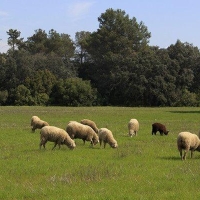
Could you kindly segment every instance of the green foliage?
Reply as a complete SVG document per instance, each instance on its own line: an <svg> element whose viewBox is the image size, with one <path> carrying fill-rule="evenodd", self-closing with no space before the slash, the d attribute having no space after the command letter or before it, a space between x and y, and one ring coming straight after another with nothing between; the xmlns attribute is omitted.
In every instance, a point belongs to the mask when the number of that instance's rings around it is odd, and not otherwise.
<svg viewBox="0 0 200 200"><path fill-rule="evenodd" d="M59 80L55 86L54 86L52 95L51 96L51 102L52 104L56 104L68 106L91 106L95 103L96 105L97 97L97 91L91 87L90 81L85 81L79 78L71 78L69 79L64 80L66 81L60 80Z"/></svg>
<svg viewBox="0 0 200 200"><path fill-rule="evenodd" d="M45 105L48 103L49 99L49 95L51 94L52 88L54 85L56 81L56 79L55 77L50 71L46 70L38 70L30 77L27 78L25 84L26 82L26 87L29 88L31 95L34 100L34 105Z"/></svg>
<svg viewBox="0 0 200 200"><path fill-rule="evenodd" d="M2 91L0 91L0 105L4 105L8 97L8 91L6 90Z"/></svg>
<svg viewBox="0 0 200 200"><path fill-rule="evenodd" d="M8 36L8 44L12 48L5 54L0 54L0 91L7 91L7 93L2 93L1 105L67 105L71 106L96 105L131 106L195 106L199 105L200 99L200 83L199 79L200 73L200 52L198 48L187 42L183 43L179 40L164 50L156 46L149 46L149 41L151 34L142 21L139 23L135 17L130 18L126 12L120 9L115 9L109 8L98 17L99 28L92 33L85 31L76 32L75 41L72 41L69 35L64 33L59 33L52 28L48 33L41 29L35 30L35 33L25 41L20 37L21 31L11 29L7 32Z"/></svg>
<svg viewBox="0 0 200 200"><path fill-rule="evenodd" d="M14 95L15 103L14 101L15 105L21 106L24 105L33 105L33 98L32 98L30 90L28 89L23 85L19 85L15 91L17 93Z"/></svg>
<svg viewBox="0 0 200 200"><path fill-rule="evenodd" d="M82 31L80 32L76 32L75 36L75 40L76 48L75 57L76 61L80 63L81 64L85 63L83 62L88 62L89 60L89 55L87 51L86 52L86 48L88 44L87 45L87 41L89 38L91 33L89 32Z"/></svg>
<svg viewBox="0 0 200 200"><path fill-rule="evenodd" d="M39 53L43 53L47 54L53 52L58 56L61 57L66 57L70 58L73 57L74 52L75 48L73 43L68 34L61 34L57 33L54 29L51 29L48 35L44 30L40 29L37 29L39 30L36 30L34 35L28 38L27 42L26 40L26 45L24 48L34 54Z"/></svg>
<svg viewBox="0 0 200 200"><path fill-rule="evenodd" d="M198 99L197 95L194 93L189 92L186 88L185 90L180 91L183 93L179 94L180 99L176 101L177 102L173 105L176 106L198 106L200 105Z"/></svg>
<svg viewBox="0 0 200 200"><path fill-rule="evenodd" d="M11 199L81 199L150 199L171 199L199 199L200 195L199 188L199 162L200 156L199 152L195 152L192 160L188 155L186 161L182 161L178 152L176 142L177 135L181 131L187 130L197 134L199 130L199 116L200 110L196 107L157 108L109 107L40 107L10 107L0 107L0 125L1 129L0 140L0 162L0 199L10 200ZM31 132L30 121L32 115L36 115L51 124L65 129L68 121L73 120L81 121L84 117L95 121L98 127L106 127L111 130L119 145L119 149L111 149L108 144L105 149L101 148L98 143L93 149L88 141L84 146L82 140L75 139L77 147L71 152L66 146L61 146L61 149L51 150L54 144L52 142L48 142L45 150L39 150L40 133L39 129L34 133ZM131 138L127 136L127 122L133 117L138 119L140 126L138 136ZM158 121L165 124L169 132L169 136L151 135L151 123Z"/></svg>
<svg viewBox="0 0 200 200"><path fill-rule="evenodd" d="M21 32L16 30L15 28L15 30L11 29L8 29L10 30L6 33L9 35L8 41L8 45L10 45L12 49L12 53L14 53L15 47L20 45L23 41L23 38L21 38L19 39Z"/></svg>
<svg viewBox="0 0 200 200"><path fill-rule="evenodd" d="M137 60L137 52L141 49L146 48L150 34L147 29L141 21L141 23L137 23L135 18L131 19L129 17L125 12L126 11L109 9L98 18L99 24L99 29L91 34L87 39L86 49L89 53L94 63L93 65L88 65L89 69L86 68L88 74L88 78L96 85L103 98L108 99L106 103L114 105L120 105L124 103L124 99L123 97L127 98L126 94L128 93L125 88L130 84L127 82L132 75L130 72L134 71ZM125 95L121 94L125 91Z"/></svg>

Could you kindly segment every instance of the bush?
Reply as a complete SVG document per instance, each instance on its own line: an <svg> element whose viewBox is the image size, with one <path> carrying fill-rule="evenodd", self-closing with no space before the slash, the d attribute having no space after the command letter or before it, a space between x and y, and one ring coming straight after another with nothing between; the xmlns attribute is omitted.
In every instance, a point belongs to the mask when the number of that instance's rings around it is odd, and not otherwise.
<svg viewBox="0 0 200 200"><path fill-rule="evenodd" d="M4 104L6 101L8 97L8 91L6 90L2 91L0 91L0 105L4 105Z"/></svg>
<svg viewBox="0 0 200 200"><path fill-rule="evenodd" d="M97 104L97 90L93 88L92 87L90 81L79 79L81 78L70 78L63 81L59 80L59 81L54 87L52 90L54 92L50 95L51 99L51 104L56 105L54 104L59 103L59 105L66 106L91 106L95 104ZM59 97L59 102L58 100Z"/></svg>
<svg viewBox="0 0 200 200"><path fill-rule="evenodd" d="M180 99L178 100L177 101L175 105L176 106L199 106L199 103L197 99L197 95L194 93L192 93L186 89L182 91L181 92Z"/></svg>
<svg viewBox="0 0 200 200"><path fill-rule="evenodd" d="M31 95L30 90L23 85L20 85L16 88L14 96L15 97L15 101L14 104L19 106L26 105L33 105L33 99Z"/></svg>

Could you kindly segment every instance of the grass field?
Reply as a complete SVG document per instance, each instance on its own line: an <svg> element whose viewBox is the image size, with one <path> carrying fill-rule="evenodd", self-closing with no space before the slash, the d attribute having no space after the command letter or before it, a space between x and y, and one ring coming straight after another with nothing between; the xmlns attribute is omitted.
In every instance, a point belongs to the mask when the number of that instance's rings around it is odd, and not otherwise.
<svg viewBox="0 0 200 200"><path fill-rule="evenodd" d="M197 134L200 129L200 108L138 108L116 107L82 107L78 108L64 107L0 107L0 199L18 200L31 199L45 199L52 200L57 199L61 200L68 199L72 200L95 199L109 200L120 199L132 200L133 199L178 199L192 199L193 200L200 199L200 153L195 151L193 160L188 155L186 161L181 161L176 143L176 139L179 132L184 131L189 131ZM71 152L65 145L52 151L53 143L48 142L45 149L39 150L39 129L35 133L31 133L30 122L32 115L36 115L50 124L65 129L68 121L73 120L79 121L85 118L95 121L99 128L106 127L112 131L115 138L118 142L119 148L114 150L107 145L105 149L100 149L99 143L92 149L88 141L84 146L82 140L76 140L77 147ZM156 136L151 136L151 124L154 122L160 122L166 125L170 132L168 136L160 136L158 132ZM140 129L137 137L128 137L127 123L132 118L137 118L140 124Z"/></svg>

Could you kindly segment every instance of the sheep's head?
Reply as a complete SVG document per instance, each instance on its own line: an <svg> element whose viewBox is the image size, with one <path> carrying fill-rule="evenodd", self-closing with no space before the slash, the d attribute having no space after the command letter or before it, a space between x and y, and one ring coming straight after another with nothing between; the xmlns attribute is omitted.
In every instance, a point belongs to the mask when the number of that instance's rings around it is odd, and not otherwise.
<svg viewBox="0 0 200 200"><path fill-rule="evenodd" d="M99 138L97 134L95 132L95 134L92 139L91 142L93 145L97 145L95 144L99 143Z"/></svg>
<svg viewBox="0 0 200 200"><path fill-rule="evenodd" d="M97 145L95 144L99 143L99 137L95 134L96 135L92 138L91 142L93 145Z"/></svg>
<svg viewBox="0 0 200 200"><path fill-rule="evenodd" d="M200 138L199 140L199 145L196 149L196 151L200 152Z"/></svg>
<svg viewBox="0 0 200 200"><path fill-rule="evenodd" d="M163 133L166 135L168 135L169 131L167 131Z"/></svg>
<svg viewBox="0 0 200 200"><path fill-rule="evenodd" d="M76 147L76 145L74 141L70 144L69 148L72 150Z"/></svg>
<svg viewBox="0 0 200 200"><path fill-rule="evenodd" d="M72 142L69 144L68 143L68 147L72 150L76 147L76 145L74 141Z"/></svg>
<svg viewBox="0 0 200 200"><path fill-rule="evenodd" d="M129 131L128 135L131 137L136 135L135 134L134 130L129 130Z"/></svg>
<svg viewBox="0 0 200 200"><path fill-rule="evenodd" d="M73 139L72 142L68 142L66 139L60 144L64 144L67 145L72 151L76 146L75 141Z"/></svg>
<svg viewBox="0 0 200 200"><path fill-rule="evenodd" d="M113 148L117 148L118 146L117 141L110 143L110 146Z"/></svg>
<svg viewBox="0 0 200 200"><path fill-rule="evenodd" d="M100 142L99 141L98 139L93 139L92 141L93 145L95 145Z"/></svg>

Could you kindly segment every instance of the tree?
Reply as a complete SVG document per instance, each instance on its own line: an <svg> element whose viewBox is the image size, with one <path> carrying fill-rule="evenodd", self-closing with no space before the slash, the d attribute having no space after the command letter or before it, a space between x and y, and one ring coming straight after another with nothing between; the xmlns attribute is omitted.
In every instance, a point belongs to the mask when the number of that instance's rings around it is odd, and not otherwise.
<svg viewBox="0 0 200 200"><path fill-rule="evenodd" d="M55 104L65 106L90 106L98 104L97 95L97 90L91 87L90 81L83 81L82 79L78 78L70 78L65 80L64 81L60 79L54 86L51 93L50 98L52 104L55 105Z"/></svg>
<svg viewBox="0 0 200 200"><path fill-rule="evenodd" d="M14 51L16 46L18 46L23 42L23 38L19 38L21 33L21 32L16 30L15 28L15 30L11 29L8 29L10 30L6 33L9 35L8 40L8 45L10 45L13 53Z"/></svg>
<svg viewBox="0 0 200 200"><path fill-rule="evenodd" d="M15 100L14 104L20 106L26 105L31 106L29 105L34 105L34 102L29 89L27 88L23 85L20 85L16 88L14 96Z"/></svg>
<svg viewBox="0 0 200 200"><path fill-rule="evenodd" d="M31 77L27 77L25 81L25 87L29 89L32 97L33 97L34 101L34 105L45 105L47 104L49 100L49 96L56 81L56 79L55 77L50 71L46 70L37 70Z"/></svg>
<svg viewBox="0 0 200 200"><path fill-rule="evenodd" d="M183 43L179 40L174 44L176 45L170 45L167 50L168 50L169 57L175 62L177 63L178 67L176 73L176 86L180 88L181 90L191 88L192 84L193 86L194 74L194 67L197 60L200 56L200 54L198 48L188 43Z"/></svg>
<svg viewBox="0 0 200 200"><path fill-rule="evenodd" d="M27 50L33 54L40 53L45 53L47 48L46 46L47 38L47 34L44 30L40 29L36 30L35 29L35 34L34 34L30 37L28 37L28 40L26 42Z"/></svg>
<svg viewBox="0 0 200 200"><path fill-rule="evenodd" d="M89 57L88 53L86 49L87 44L87 40L90 36L91 33L89 32L82 31L80 32L76 32L75 36L76 52L76 59L80 64L84 64L83 63L88 61L88 57Z"/></svg>
<svg viewBox="0 0 200 200"><path fill-rule="evenodd" d="M67 106L91 106L95 103L96 105L97 97L97 93L96 89L93 89L90 83L90 81L83 81L82 79L76 78L72 78L70 79L66 79L65 83L65 87L66 91L63 98Z"/></svg>
<svg viewBox="0 0 200 200"><path fill-rule="evenodd" d="M150 37L150 34L147 29L143 22L137 23L136 18L130 19L128 15L124 12L126 11L109 9L98 18L99 24L99 29L95 32L91 34L87 41L88 45L87 44L86 48L92 59L93 64L87 66L88 77L92 82L98 89L102 96L106 99L107 103L112 102L113 104L116 94L122 97L125 91L119 88L126 88L127 84L128 77L124 77L131 71L134 71L137 61L137 54L146 48ZM123 99L120 100L123 102Z"/></svg>
<svg viewBox="0 0 200 200"><path fill-rule="evenodd" d="M5 103L8 97L8 91L6 90L2 91L0 91L0 105L5 105Z"/></svg>
<svg viewBox="0 0 200 200"><path fill-rule="evenodd" d="M47 49L46 53L49 53L53 52L58 56L63 58L67 58L69 59L73 57L74 55L75 46L74 45L72 40L71 40L69 35L67 34L62 33L62 34L57 33L54 29L51 29L49 32L47 43Z"/></svg>

